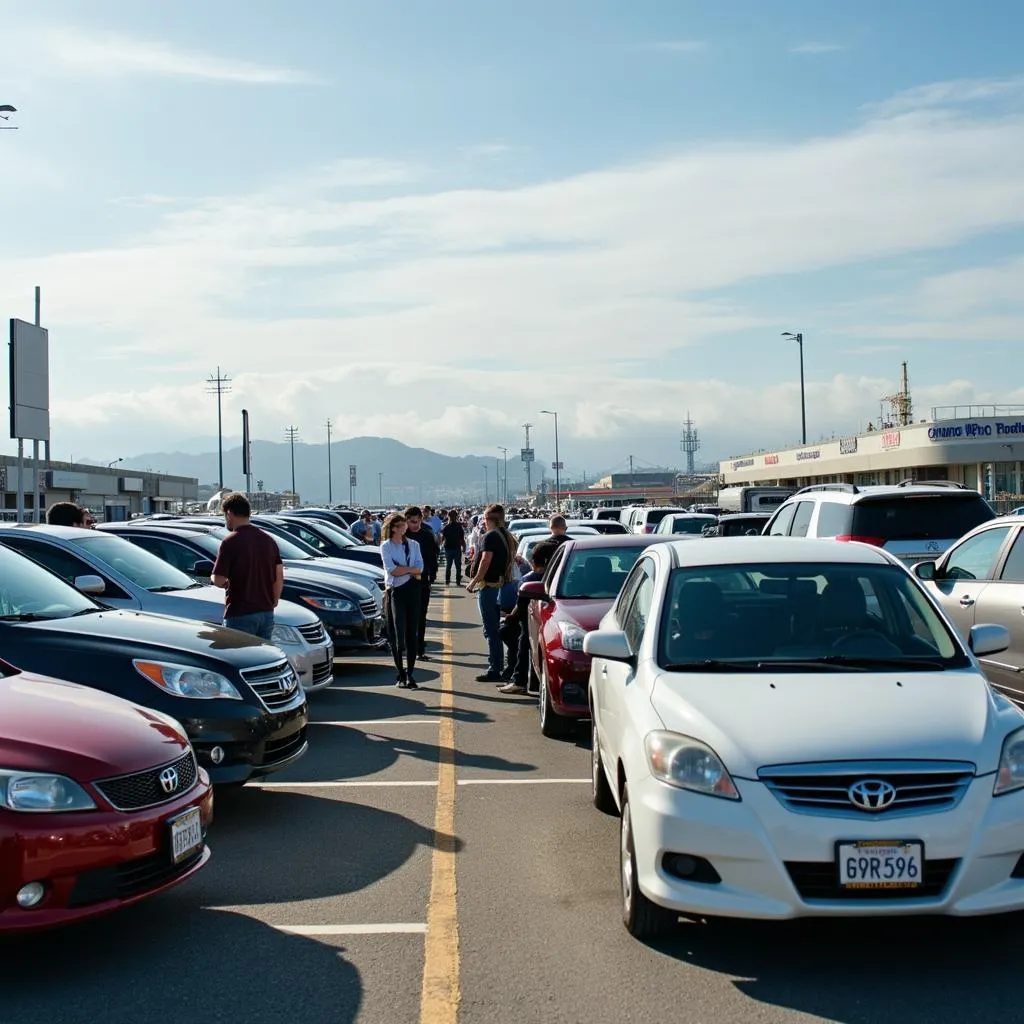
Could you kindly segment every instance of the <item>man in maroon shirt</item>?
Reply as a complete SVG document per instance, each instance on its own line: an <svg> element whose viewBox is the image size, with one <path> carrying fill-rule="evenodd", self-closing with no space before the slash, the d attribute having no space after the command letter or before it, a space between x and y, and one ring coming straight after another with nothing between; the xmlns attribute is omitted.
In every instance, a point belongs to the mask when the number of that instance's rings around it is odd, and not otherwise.
<svg viewBox="0 0 1024 1024"><path fill-rule="evenodd" d="M211 578L213 585L227 589L223 625L257 636L269 643L272 637L274 613L282 593L284 580L283 565L277 544L268 533L250 524L251 508L246 496L236 492L227 496L222 503L227 528L233 532L221 542Z"/></svg>

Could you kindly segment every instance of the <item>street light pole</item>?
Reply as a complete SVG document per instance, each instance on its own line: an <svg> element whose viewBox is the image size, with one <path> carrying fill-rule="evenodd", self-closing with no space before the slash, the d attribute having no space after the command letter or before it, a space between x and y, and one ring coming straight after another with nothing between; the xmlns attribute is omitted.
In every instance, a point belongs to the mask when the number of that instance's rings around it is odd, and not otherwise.
<svg viewBox="0 0 1024 1024"><path fill-rule="evenodd" d="M383 500L383 472L379 470L378 474L379 501L379 505L383 508L384 503Z"/></svg>
<svg viewBox="0 0 1024 1024"><path fill-rule="evenodd" d="M805 394L804 358L803 349L803 337L802 333L783 332L782 336L795 340L799 348L800 387L801 393L802 444L807 445L806 409Z"/></svg>
<svg viewBox="0 0 1024 1024"><path fill-rule="evenodd" d="M489 485L488 466L484 463L485 486L484 499L484 503L487 504L489 500Z"/></svg>
<svg viewBox="0 0 1024 1024"><path fill-rule="evenodd" d="M328 504L333 505L332 480L331 436L332 424L329 418L326 423L327 437L328 484Z"/></svg>
<svg viewBox="0 0 1024 1024"><path fill-rule="evenodd" d="M502 480L503 480L503 484L502 499L507 505L508 499L507 472L507 461L508 447L497 446L499 450L503 453L503 458L504 464Z"/></svg>
<svg viewBox="0 0 1024 1024"><path fill-rule="evenodd" d="M557 411L541 410L542 414L553 415L554 425L555 458L554 462L555 476L555 511L560 511L561 492L560 485L560 478L561 464L559 456L558 415Z"/></svg>

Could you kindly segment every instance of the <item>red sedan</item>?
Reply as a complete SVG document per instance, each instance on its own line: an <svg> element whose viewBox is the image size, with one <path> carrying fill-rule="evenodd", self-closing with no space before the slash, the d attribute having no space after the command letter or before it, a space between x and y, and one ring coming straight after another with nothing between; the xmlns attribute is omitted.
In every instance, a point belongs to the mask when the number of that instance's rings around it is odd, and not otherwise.
<svg viewBox="0 0 1024 1024"><path fill-rule="evenodd" d="M591 658L583 652L583 638L586 632L594 630L615 601L630 570L644 548L673 538L669 535L602 535L576 539L562 544L548 567L543 582L523 584L523 593L536 598L530 606L531 673L539 682L540 725L544 736L559 738L569 733L575 720L590 718L588 691Z"/></svg>
<svg viewBox="0 0 1024 1024"><path fill-rule="evenodd" d="M180 883L201 869L210 858L204 835L212 819L213 797L208 774L198 766L184 731L171 718L94 689L17 671L0 661L0 933L52 927L99 915L138 901Z"/></svg>

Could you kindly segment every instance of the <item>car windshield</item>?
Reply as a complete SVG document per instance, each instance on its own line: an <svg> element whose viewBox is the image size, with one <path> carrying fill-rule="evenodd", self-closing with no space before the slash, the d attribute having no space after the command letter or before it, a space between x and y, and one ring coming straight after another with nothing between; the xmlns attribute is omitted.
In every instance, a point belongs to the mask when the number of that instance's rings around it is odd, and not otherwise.
<svg viewBox="0 0 1024 1024"><path fill-rule="evenodd" d="M358 542L349 537L342 529L324 520L315 520L315 530L328 538L339 547L346 548L360 546Z"/></svg>
<svg viewBox="0 0 1024 1024"><path fill-rule="evenodd" d="M576 549L569 552L566 565L561 576L556 597L570 599L612 599L617 596L626 577L643 550L641 546L631 547L617 547Z"/></svg>
<svg viewBox="0 0 1024 1024"><path fill-rule="evenodd" d="M880 538L887 541L930 539L943 540L958 539L978 525L995 517L995 511L975 492L955 492L948 494L917 494L881 499L868 498L854 504L851 533L856 536Z"/></svg>
<svg viewBox="0 0 1024 1024"><path fill-rule="evenodd" d="M195 581L166 562L123 538L107 534L98 534L94 531L82 531L86 536L72 541L75 547L129 580L140 588L153 592L183 590L195 587Z"/></svg>
<svg viewBox="0 0 1024 1024"><path fill-rule="evenodd" d="M5 547L0 547L0 619L7 621L63 618L99 610L100 606L51 572L30 559Z"/></svg>
<svg viewBox="0 0 1024 1024"><path fill-rule="evenodd" d="M677 518L671 521L671 532L674 534L701 534L710 525L714 525L716 521L713 516L703 517Z"/></svg>
<svg viewBox="0 0 1024 1024"><path fill-rule="evenodd" d="M680 671L713 668L717 662L742 671L774 666L782 670L836 670L888 666L902 669L967 667L969 660L914 579L901 568L888 564L794 563L688 567L672 571L659 636L659 663L667 669Z"/></svg>

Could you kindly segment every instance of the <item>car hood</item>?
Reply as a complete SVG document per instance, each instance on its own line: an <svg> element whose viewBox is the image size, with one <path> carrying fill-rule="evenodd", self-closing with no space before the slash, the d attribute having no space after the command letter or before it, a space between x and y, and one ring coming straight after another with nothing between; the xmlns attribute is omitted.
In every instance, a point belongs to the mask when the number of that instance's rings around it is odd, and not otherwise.
<svg viewBox="0 0 1024 1024"><path fill-rule="evenodd" d="M557 614L562 618L571 620L575 622L586 631L596 630L601 620L607 613L614 602L615 598L582 598L578 599L556 598Z"/></svg>
<svg viewBox="0 0 1024 1024"><path fill-rule="evenodd" d="M1006 702L998 706L983 676L975 670L868 674L859 672L714 674L660 673L651 696L655 708L668 730L701 739L714 749L734 775L755 779L759 767L815 761L917 759L961 760L976 764L980 772L996 770L1003 736L1022 720Z"/></svg>
<svg viewBox="0 0 1024 1024"><path fill-rule="evenodd" d="M307 589L311 596L336 596L350 598L358 603L373 599L370 591L364 586L350 580L344 579L335 574L302 568L294 568L292 563L286 567L286 582L293 587L301 587Z"/></svg>
<svg viewBox="0 0 1024 1024"><path fill-rule="evenodd" d="M344 577L365 587L370 583L375 583L383 590L385 575L383 570L371 564L338 558L325 557L308 559L283 559L286 567Z"/></svg>
<svg viewBox="0 0 1024 1024"><path fill-rule="evenodd" d="M224 591L216 587L210 586L150 595L146 610L160 614L200 619L207 622L221 622L224 612ZM310 625L319 621L315 613L292 602L281 600L274 612L274 622L292 626Z"/></svg>
<svg viewBox="0 0 1024 1024"><path fill-rule="evenodd" d="M27 771L53 771L86 782L154 767L179 758L189 746L182 729L168 717L92 688L27 673L18 673L0 680L0 766Z"/></svg>

